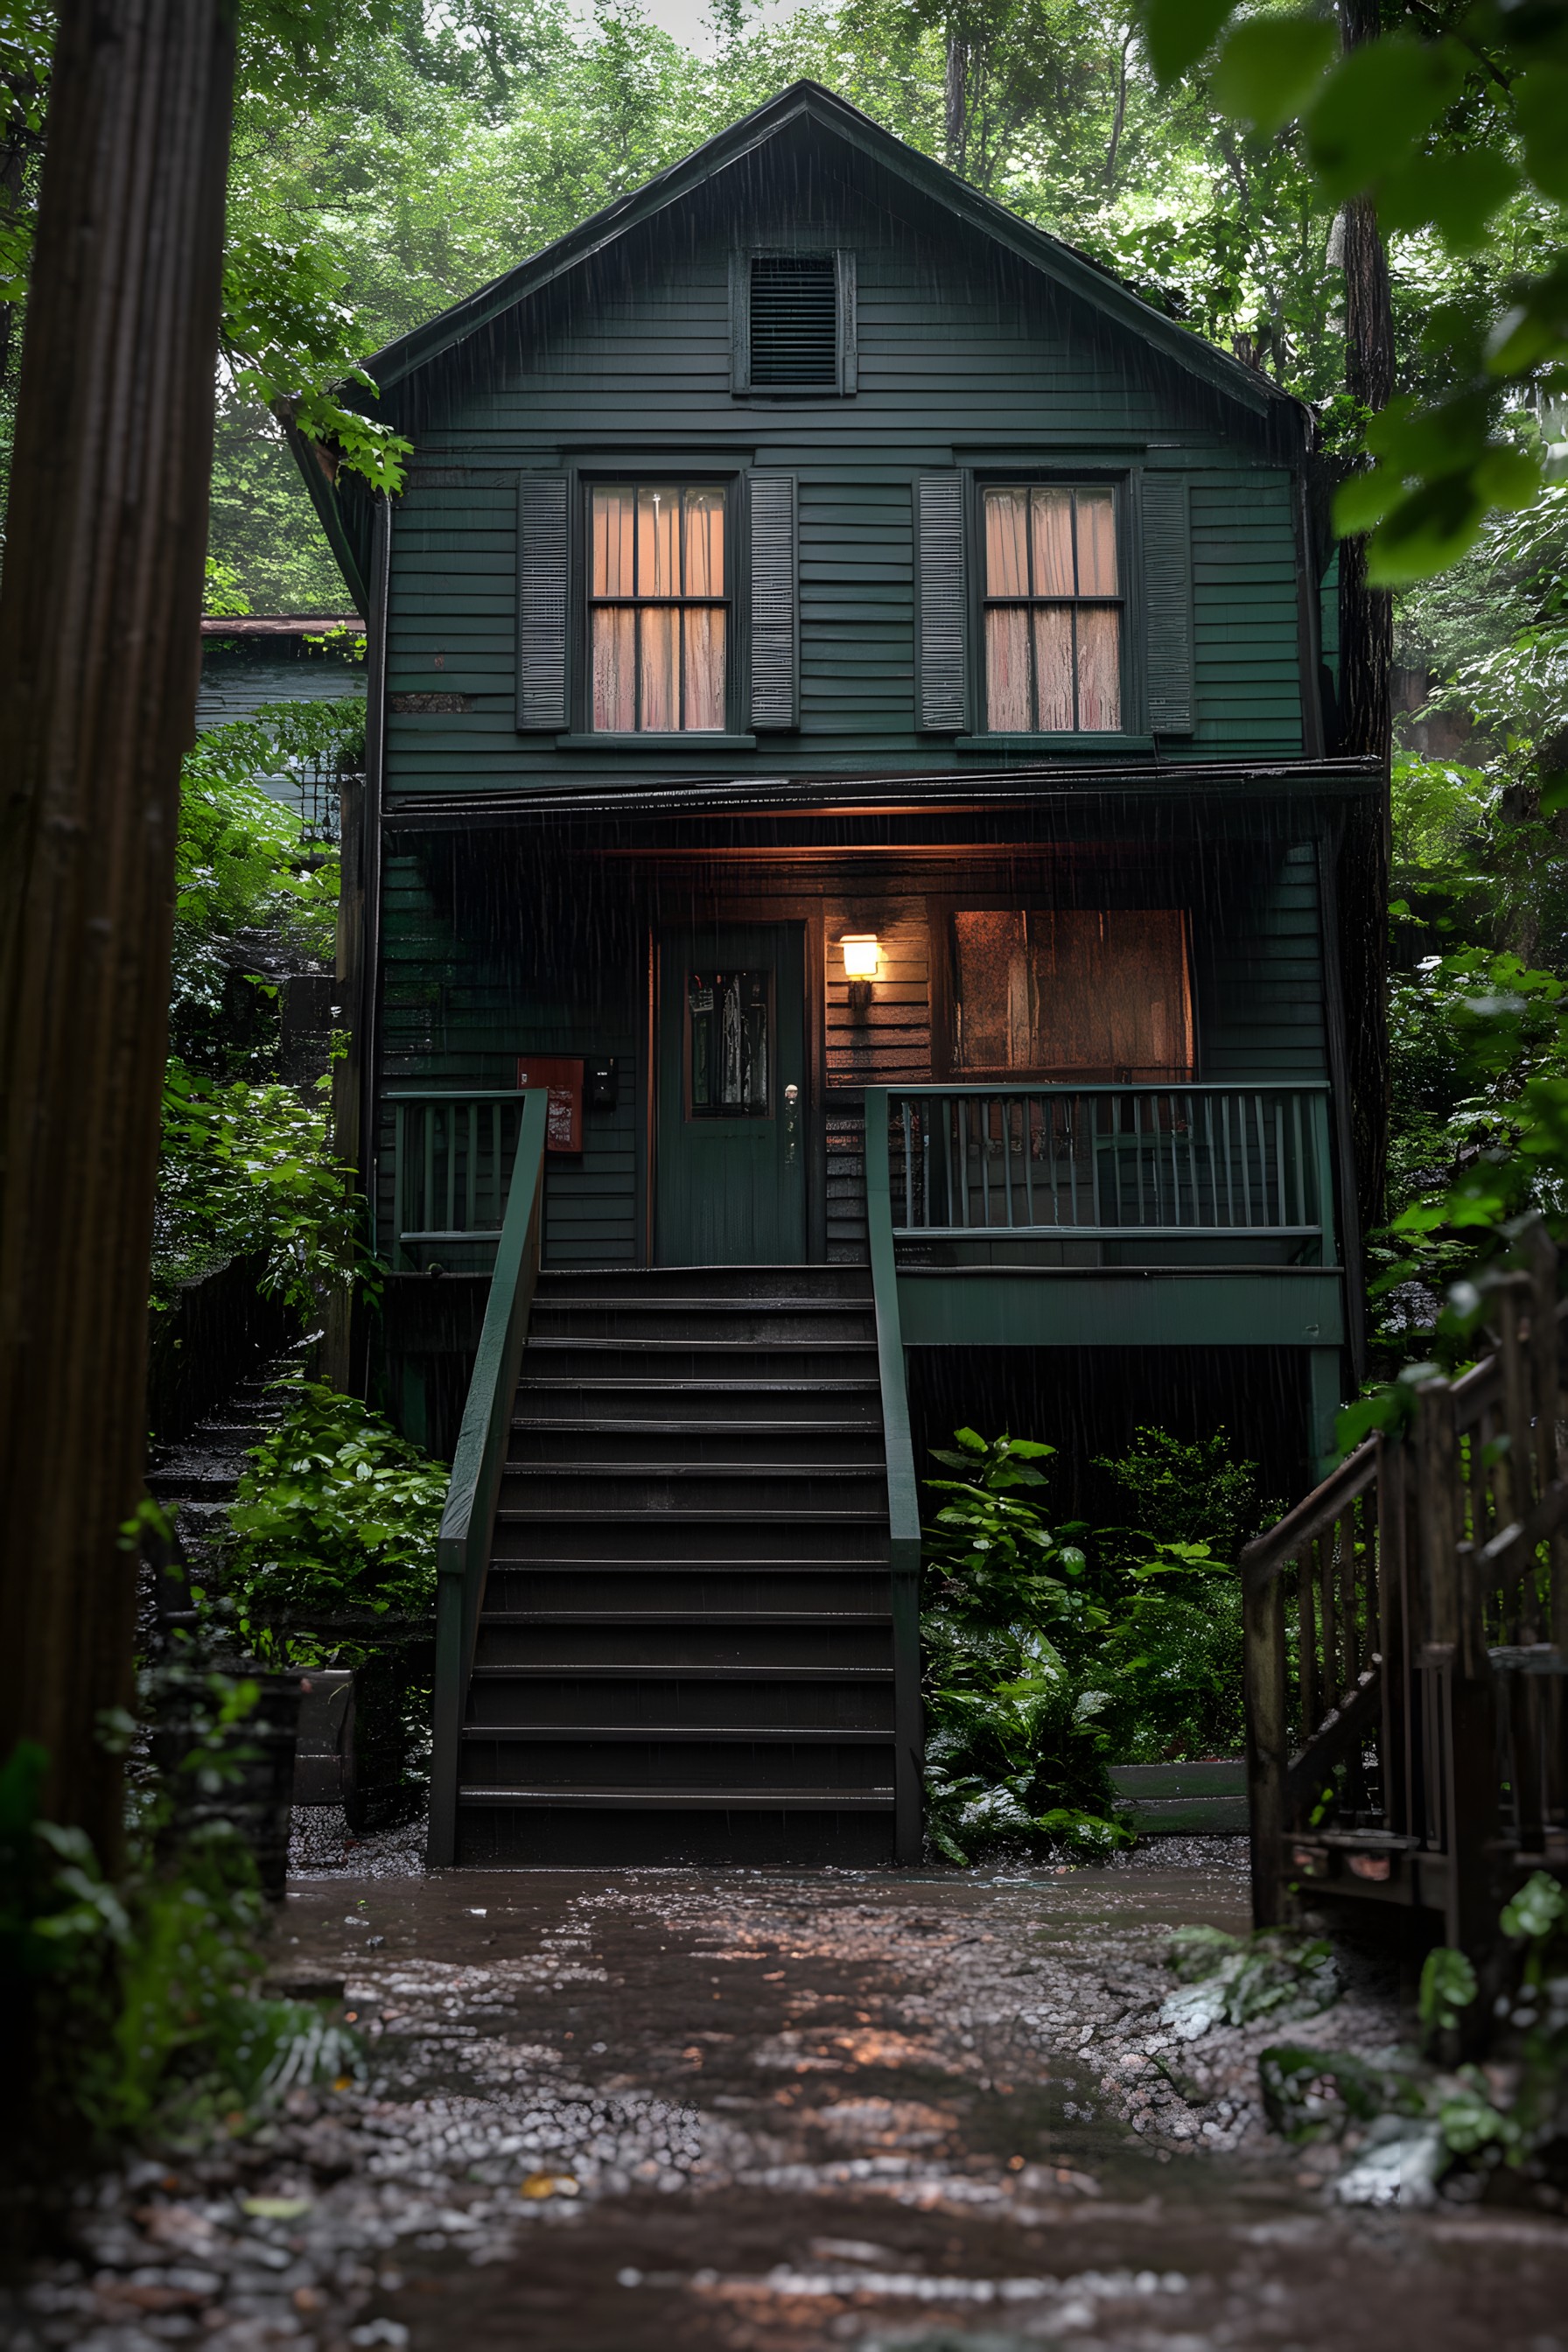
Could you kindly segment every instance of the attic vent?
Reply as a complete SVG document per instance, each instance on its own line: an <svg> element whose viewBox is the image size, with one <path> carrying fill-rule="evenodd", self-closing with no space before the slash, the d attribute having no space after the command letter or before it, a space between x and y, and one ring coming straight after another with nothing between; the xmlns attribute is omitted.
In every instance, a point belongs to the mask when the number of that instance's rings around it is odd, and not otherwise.
<svg viewBox="0 0 1568 2352"><path fill-rule="evenodd" d="M837 390L839 382L837 298L837 270L833 254L789 256L752 256L751 265L750 311L750 382L755 390Z"/></svg>

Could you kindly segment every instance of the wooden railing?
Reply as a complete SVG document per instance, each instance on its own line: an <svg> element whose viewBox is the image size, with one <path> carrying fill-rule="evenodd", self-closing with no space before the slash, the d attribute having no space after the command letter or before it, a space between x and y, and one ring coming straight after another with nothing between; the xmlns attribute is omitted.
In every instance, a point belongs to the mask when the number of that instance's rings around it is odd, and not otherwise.
<svg viewBox="0 0 1568 2352"><path fill-rule="evenodd" d="M1081 1239L1176 1238L1219 1233L1288 1245L1292 1254L1334 1262L1327 1085L1104 1085L1062 1087L935 1086L887 1089L893 1225L898 1239L1068 1233Z"/></svg>
<svg viewBox="0 0 1568 2352"><path fill-rule="evenodd" d="M1568 1304L1559 1304L1557 1252L1539 1226L1521 1244L1529 1263L1488 1286L1489 1355L1456 1381L1435 1377L1415 1387L1408 1426L1365 1442L1290 1514L1242 1555L1255 1914L1260 1926L1289 1918L1312 1892L1418 1906L1442 1914L1445 1937L1483 1965L1497 1949L1497 1912L1524 1874L1540 1866L1568 1874L1568 1446L1564 1446L1563 1368Z"/></svg>
<svg viewBox="0 0 1568 2352"><path fill-rule="evenodd" d="M397 1271L415 1269L424 1255L455 1245L496 1244L502 1229L510 1173L513 1167L525 1095L514 1090L453 1093L407 1091L385 1096L394 1111L392 1264Z"/></svg>
<svg viewBox="0 0 1568 2352"><path fill-rule="evenodd" d="M497 1502L508 1453L521 1361L539 1267L542 1217L547 1099L542 1091L521 1097L520 1126L486 1310L437 1540L437 1645L428 1861L433 1868L454 1862L461 1730L487 1576Z"/></svg>
<svg viewBox="0 0 1568 2352"><path fill-rule="evenodd" d="M921 1859L922 1838L923 1748L919 1588L921 1545L920 1511L910 1423L891 1213L888 1118L871 1117L868 1101L866 1148L868 1238L883 1417L889 1508L894 1660L895 1766L895 1861L912 1864Z"/></svg>

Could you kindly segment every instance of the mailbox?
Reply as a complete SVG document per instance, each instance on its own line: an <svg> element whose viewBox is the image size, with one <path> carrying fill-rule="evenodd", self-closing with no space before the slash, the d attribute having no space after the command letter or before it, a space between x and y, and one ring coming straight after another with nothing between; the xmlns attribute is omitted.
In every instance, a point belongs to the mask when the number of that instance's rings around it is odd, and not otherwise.
<svg viewBox="0 0 1568 2352"><path fill-rule="evenodd" d="M581 1057L519 1055L516 1066L516 1084L520 1090L544 1088L548 1096L547 1150L573 1154L581 1151L584 1084L584 1063Z"/></svg>

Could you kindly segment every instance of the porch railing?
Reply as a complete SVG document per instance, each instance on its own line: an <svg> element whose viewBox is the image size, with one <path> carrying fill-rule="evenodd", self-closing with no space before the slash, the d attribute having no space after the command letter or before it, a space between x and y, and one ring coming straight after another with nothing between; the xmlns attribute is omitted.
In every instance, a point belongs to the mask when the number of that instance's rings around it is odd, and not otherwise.
<svg viewBox="0 0 1568 2352"><path fill-rule="evenodd" d="M1421 1383L1407 1428L1363 1443L1295 1510L1247 1549L1242 1561L1255 1912L1260 1925L1287 1917L1312 1891L1424 1906L1443 1915L1446 1938L1482 1965L1497 1954L1497 1910L1526 1873L1543 1866L1568 1875L1568 1454L1563 1377L1568 1303L1559 1304L1557 1252L1541 1228L1525 1237L1530 1265L1501 1277L1488 1297L1493 1350L1461 1379Z"/></svg>
<svg viewBox="0 0 1568 2352"><path fill-rule="evenodd" d="M488 1573L497 1503L507 1456L518 1379L540 1263L547 1112L546 1097L538 1091L520 1097L519 1123L504 1219L437 1542L437 1632L428 1860L432 1867L449 1865L456 1858L457 1810L463 1716Z"/></svg>
<svg viewBox="0 0 1568 2352"><path fill-rule="evenodd" d="M501 1231L526 1094L513 1091L400 1092L385 1097L394 1110L392 1263L395 1270L409 1270L421 1250L458 1244L496 1244Z"/></svg>
<svg viewBox="0 0 1568 2352"><path fill-rule="evenodd" d="M893 1224L898 1239L1063 1234L1084 1239L1178 1238L1217 1233L1315 1247L1322 1263L1333 1263L1328 1085L1142 1086L1103 1084L1065 1087L935 1086L867 1090L867 1121L888 1117Z"/></svg>

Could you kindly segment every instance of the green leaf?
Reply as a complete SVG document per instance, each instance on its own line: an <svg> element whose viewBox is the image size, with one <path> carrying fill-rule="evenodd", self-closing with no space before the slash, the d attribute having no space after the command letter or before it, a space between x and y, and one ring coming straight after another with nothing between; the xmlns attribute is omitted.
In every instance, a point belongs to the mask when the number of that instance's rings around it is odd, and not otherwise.
<svg viewBox="0 0 1568 2352"><path fill-rule="evenodd" d="M1350 52L1332 71L1308 119L1308 152L1324 195L1335 204L1378 184L1413 152L1417 143L1462 89L1467 70L1466 54L1450 39L1426 44L1405 33L1382 37Z"/></svg>
<svg viewBox="0 0 1568 2352"><path fill-rule="evenodd" d="M1159 81L1167 84L1181 77L1207 51L1233 11L1234 0L1148 0L1144 16L1145 34L1150 58Z"/></svg>
<svg viewBox="0 0 1568 2352"><path fill-rule="evenodd" d="M1211 85L1217 102L1225 111L1265 132L1273 132L1300 113L1336 52L1338 43L1332 23L1320 18L1291 17L1283 19L1252 18L1236 27L1228 36L1214 70Z"/></svg>
<svg viewBox="0 0 1568 2352"><path fill-rule="evenodd" d="M1384 178L1377 187L1377 205L1380 220L1386 230L1409 232L1433 223L1451 250L1460 255L1475 251L1484 243L1492 215L1509 200L1520 184L1519 171L1506 157L1482 148L1457 152L1446 145L1416 155Z"/></svg>
<svg viewBox="0 0 1568 2352"><path fill-rule="evenodd" d="M1542 62L1514 79L1511 92L1518 127L1523 138L1526 169L1538 189L1558 203L1568 203L1568 66Z"/></svg>
<svg viewBox="0 0 1568 2352"><path fill-rule="evenodd" d="M1428 1953L1422 1968L1418 1995L1418 2010L1421 2022L1428 2032L1451 2030L1458 2022L1459 2011L1476 1999L1478 1984L1474 1967L1463 1953L1451 1948L1437 1947Z"/></svg>

